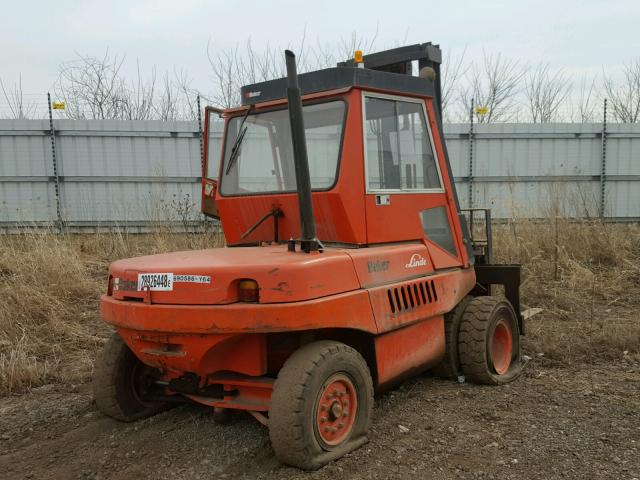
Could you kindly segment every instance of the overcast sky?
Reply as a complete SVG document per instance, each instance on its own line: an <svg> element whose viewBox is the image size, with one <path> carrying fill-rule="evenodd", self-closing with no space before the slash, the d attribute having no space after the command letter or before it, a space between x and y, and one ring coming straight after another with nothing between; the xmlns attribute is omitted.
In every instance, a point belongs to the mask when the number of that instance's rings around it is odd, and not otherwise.
<svg viewBox="0 0 640 480"><path fill-rule="evenodd" d="M573 0L537 1L527 0L437 1L311 1L99 0L58 0L54 1L2 0L3 23L0 32L0 78L11 85L22 74L23 88L28 93L46 92L56 80L59 63L74 59L74 52L101 57L107 48L114 54L126 54L132 69L138 57L146 69L156 64L159 72L184 67L193 79L193 85L206 93L211 80L206 51L208 41L215 48L229 48L249 37L256 48L265 43L285 47L298 42L306 28L308 41L333 42L356 31L361 37L371 37L378 30L376 46L383 48L405 40L409 43L431 41L459 53L466 47L469 60L481 56L483 50L489 53L496 52L531 63L544 60L571 73L599 73L604 68L614 68L640 54L640 0Z"/></svg>

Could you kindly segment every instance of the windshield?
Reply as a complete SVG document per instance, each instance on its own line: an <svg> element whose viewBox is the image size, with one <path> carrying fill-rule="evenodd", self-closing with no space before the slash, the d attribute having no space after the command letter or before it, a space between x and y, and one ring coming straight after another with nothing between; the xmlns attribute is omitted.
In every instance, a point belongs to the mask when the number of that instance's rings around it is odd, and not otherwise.
<svg viewBox="0 0 640 480"><path fill-rule="evenodd" d="M243 125L243 115L231 119L228 125L223 168L221 174L220 193L227 196L256 193L296 191L296 186L293 153L288 110L283 109L268 112L249 115ZM303 106L303 113L312 189L328 189L335 183L345 114L345 101L334 101L326 103ZM236 152L232 154L235 145Z"/></svg>

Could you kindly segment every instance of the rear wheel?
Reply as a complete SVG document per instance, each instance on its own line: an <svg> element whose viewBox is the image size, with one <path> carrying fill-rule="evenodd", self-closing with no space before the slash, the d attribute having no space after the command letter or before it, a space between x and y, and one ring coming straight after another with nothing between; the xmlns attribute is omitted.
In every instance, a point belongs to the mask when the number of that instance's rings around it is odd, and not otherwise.
<svg viewBox="0 0 640 480"><path fill-rule="evenodd" d="M513 307L507 300L496 297L486 296L473 298L467 305L461 318L459 334L459 355L462 371L467 379L475 383L494 385L509 383L517 378L521 373L520 343L519 339L520 335L518 323Z"/></svg>
<svg viewBox="0 0 640 480"><path fill-rule="evenodd" d="M166 407L166 403L152 400L150 395L155 387L154 381L159 377L159 371L140 362L118 334L114 334L112 338L107 342L96 361L92 385L95 402L99 410L105 414L121 421L132 421L155 414Z"/></svg>
<svg viewBox="0 0 640 480"><path fill-rule="evenodd" d="M365 361L357 351L347 345L333 341L320 341L302 347L289 358L278 375L273 391L269 416L269 432L273 448L279 460L287 464L304 469L315 469L365 444L373 407L373 389L371 376Z"/></svg>

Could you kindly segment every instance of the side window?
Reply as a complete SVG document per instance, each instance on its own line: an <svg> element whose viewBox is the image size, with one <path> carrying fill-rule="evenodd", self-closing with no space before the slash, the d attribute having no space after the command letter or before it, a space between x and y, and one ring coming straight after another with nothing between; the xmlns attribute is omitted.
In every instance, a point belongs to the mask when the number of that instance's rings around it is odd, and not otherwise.
<svg viewBox="0 0 640 480"><path fill-rule="evenodd" d="M368 188L374 190L417 190L442 189L436 161L433 151L422 103L392 100L374 97L365 97L366 150L368 179Z"/></svg>
<svg viewBox="0 0 640 480"><path fill-rule="evenodd" d="M446 210L444 206L440 206L420 211L420 217L424 232L427 238L455 256L457 253Z"/></svg>

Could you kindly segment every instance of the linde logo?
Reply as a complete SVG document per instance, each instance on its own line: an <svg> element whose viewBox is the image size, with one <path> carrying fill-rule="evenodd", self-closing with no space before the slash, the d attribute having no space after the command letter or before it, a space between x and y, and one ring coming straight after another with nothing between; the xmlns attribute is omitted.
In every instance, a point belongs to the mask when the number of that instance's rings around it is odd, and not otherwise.
<svg viewBox="0 0 640 480"><path fill-rule="evenodd" d="M417 267L426 266L427 264L427 260L421 256L422 255L415 253L417 254L413 254L409 262L404 266L407 268L413 268Z"/></svg>

